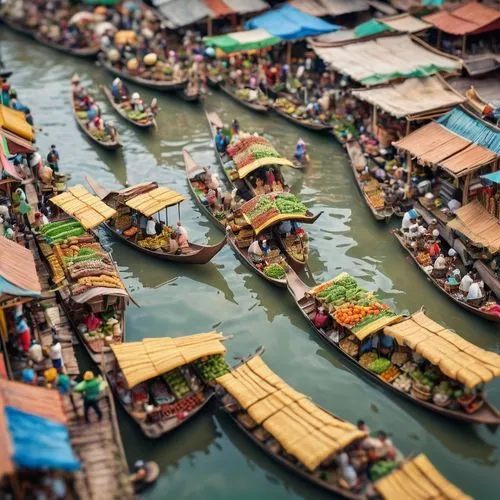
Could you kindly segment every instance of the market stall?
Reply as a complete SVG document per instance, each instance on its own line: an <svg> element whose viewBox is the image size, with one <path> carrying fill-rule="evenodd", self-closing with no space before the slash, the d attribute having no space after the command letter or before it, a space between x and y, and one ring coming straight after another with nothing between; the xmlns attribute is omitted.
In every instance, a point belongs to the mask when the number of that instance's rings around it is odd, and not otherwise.
<svg viewBox="0 0 500 500"><path fill-rule="evenodd" d="M222 334L213 331L179 338L146 338L141 341L112 346L114 358L105 364L105 371L109 381L119 400L129 415L134 419L146 436L153 438L157 438L171 431L193 416L209 401L213 394L212 386L214 379L230 371L225 359L226 349L222 343L225 339Z"/></svg>

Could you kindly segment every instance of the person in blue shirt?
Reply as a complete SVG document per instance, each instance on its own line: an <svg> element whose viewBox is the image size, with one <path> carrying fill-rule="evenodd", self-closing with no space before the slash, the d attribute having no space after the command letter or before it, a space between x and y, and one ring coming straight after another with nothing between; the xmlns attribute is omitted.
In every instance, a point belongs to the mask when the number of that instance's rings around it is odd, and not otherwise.
<svg viewBox="0 0 500 500"><path fill-rule="evenodd" d="M58 162L60 157L55 145L53 143L49 152L47 155L47 161L49 166L54 172L58 172L59 171Z"/></svg>
<svg viewBox="0 0 500 500"><path fill-rule="evenodd" d="M226 151L227 144L227 140L223 133L221 128L217 126L217 131L215 137L215 144L218 152L223 153Z"/></svg>
<svg viewBox="0 0 500 500"><path fill-rule="evenodd" d="M295 157L299 162L303 162L305 159L306 154L307 150L307 147L305 143L302 138L299 138L295 148Z"/></svg>

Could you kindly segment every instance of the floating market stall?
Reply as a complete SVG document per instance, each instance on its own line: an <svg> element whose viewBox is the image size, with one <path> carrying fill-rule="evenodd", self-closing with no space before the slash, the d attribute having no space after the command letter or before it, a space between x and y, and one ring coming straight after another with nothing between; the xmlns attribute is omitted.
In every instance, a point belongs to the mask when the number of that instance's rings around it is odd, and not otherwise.
<svg viewBox="0 0 500 500"><path fill-rule="evenodd" d="M487 402L483 385L500 375L500 356L477 347L429 318L421 311L406 319L391 311L373 295L360 288L356 281L345 272L337 277L313 288L308 287L294 274L288 274L288 288L301 311L319 336L338 350L367 376L394 392L434 412L450 418L476 424L485 424L494 429L500 424L500 412ZM316 328L314 320L320 305L329 313L331 320L325 328Z"/></svg>
<svg viewBox="0 0 500 500"><path fill-rule="evenodd" d="M254 89L250 88L240 88L236 85L226 81L227 82L219 82L219 88L227 95L245 107L253 111L260 113L266 113L269 109L271 105L271 102L265 93L258 88Z"/></svg>
<svg viewBox="0 0 500 500"><path fill-rule="evenodd" d="M210 47L216 47L219 58L225 54L231 54L237 52L241 52L256 51L274 46L282 41L280 38L272 35L262 28L258 28L250 30L234 32L219 36L207 37L203 39L205 46Z"/></svg>
<svg viewBox="0 0 500 500"><path fill-rule="evenodd" d="M328 123L329 118L325 113L321 113L319 116L314 118L308 115L305 105L298 105L288 97L282 96L284 97L278 97L273 103L272 108L276 113L294 124L310 130L321 131L328 131L332 129L332 125Z"/></svg>
<svg viewBox="0 0 500 500"><path fill-rule="evenodd" d="M141 341L112 346L114 357L112 361L106 363L105 372L117 397L127 412L141 428L145 435L151 438L157 438L171 431L196 414L213 396L213 381L228 372L229 368L224 357L226 350L222 342L225 338L221 334L214 331L178 338L146 338Z"/></svg>
<svg viewBox="0 0 500 500"><path fill-rule="evenodd" d="M103 225L121 241L145 254L165 260L183 263L204 264L210 261L222 248L225 244L225 239L213 246L198 245L187 241L179 243L181 239L177 238L175 227L168 224L168 207L178 206L178 215L180 221L180 203L185 200L185 196L166 187L159 187L156 182L147 182L118 191L110 191L97 183L87 175L87 181L91 187L106 204L113 208L116 215ZM147 235L145 230L148 220L152 220L159 225L155 235ZM165 223L160 220L160 212L165 209ZM157 213L158 221L152 218Z"/></svg>
<svg viewBox="0 0 500 500"><path fill-rule="evenodd" d="M389 500L398 500L402 497L390 490L390 484L381 482L414 466L414 460L402 463L396 449L378 454L375 458L363 461L366 454L363 450L371 438L363 431L315 404L309 397L296 391L270 369L263 361L258 352L224 375L217 378L217 394L223 409L239 428L244 433L262 450L293 473L329 491L350 499L364 499L375 483L383 497ZM432 489L437 493L453 488L459 491L443 479L426 459L421 458L415 463L420 464L425 460L426 468L422 473L422 487L431 488L432 480L439 476L443 480ZM342 463L350 463L358 470L356 485L349 486L342 473ZM370 469L370 478L360 470L364 467Z"/></svg>
<svg viewBox="0 0 500 500"><path fill-rule="evenodd" d="M0 462L0 497L20 500L26 498L26 491L40 496L44 494L46 482L57 479L63 482L67 495L76 497L75 482L75 474L80 468L80 464L71 447L67 425L67 419L61 397L58 391L37 387L0 378L0 444L2 451L2 458Z"/></svg>

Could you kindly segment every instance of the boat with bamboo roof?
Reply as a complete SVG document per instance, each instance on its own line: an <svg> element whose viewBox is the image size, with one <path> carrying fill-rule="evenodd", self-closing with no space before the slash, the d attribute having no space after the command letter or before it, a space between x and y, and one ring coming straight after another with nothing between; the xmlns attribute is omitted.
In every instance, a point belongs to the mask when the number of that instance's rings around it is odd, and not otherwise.
<svg viewBox="0 0 500 500"><path fill-rule="evenodd" d="M75 99L72 87L70 90L71 105L74 117L79 127L88 138L95 143L109 150L115 150L122 147L118 133L115 129L114 136L107 134L105 130L104 131L96 130L92 131L87 127L88 119L87 110L81 107L79 103Z"/></svg>
<svg viewBox="0 0 500 500"><path fill-rule="evenodd" d="M418 487L430 495L414 498L454 498L464 500L470 498L443 478L423 454L404 462L399 452L393 447L378 454L374 460L368 459L365 449L372 438L363 430L315 404L309 397L295 390L268 367L261 358L262 349L244 360L228 373L217 378L216 394L222 409L245 435L270 457L296 475L328 491L349 499L361 499L381 497L387 500L399 500L408 494L401 495L400 477L404 476L412 493ZM356 481L352 486L343 478L342 464L347 462L358 469ZM370 470L370 478L364 472L367 464Z"/></svg>
<svg viewBox="0 0 500 500"><path fill-rule="evenodd" d="M426 251L419 252L412 249L405 240L403 234L398 230L393 230L392 233L417 266L425 275L430 282L456 304L463 309L482 318L496 323L500 323L500 317L497 313L488 311L498 306L498 302L494 298L494 296L488 288L486 282L484 287L485 291L486 299L481 299L481 305L474 305L474 302L468 302L462 292L458 288L459 284L458 281L452 290L447 281L446 276L438 277L434 276L432 271L428 272L425 266L432 266L432 262L430 257ZM457 253L455 267L462 268L466 267ZM422 261L425 258L427 262Z"/></svg>
<svg viewBox="0 0 500 500"><path fill-rule="evenodd" d="M207 404L214 394L213 383L217 377L229 372L229 366L225 359L226 349L222 343L226 338L220 333L213 331L177 338L146 338L139 342L131 342L112 346L113 358L106 361L105 368L106 376L117 398L131 418L136 422L147 437L157 438L170 432L193 417Z"/></svg>
<svg viewBox="0 0 500 500"><path fill-rule="evenodd" d="M119 191L110 191L99 184L89 176L86 176L87 181L100 200L116 211L116 215L103 223L104 227L121 241L141 252L160 259L181 263L198 264L204 264L208 262L222 249L226 242L225 238L215 245L200 245L186 241L177 243L175 230L168 225L168 207L178 206L178 217L180 221L180 203L185 200L185 196L166 187L159 187L156 182L147 182L123 189ZM162 226L155 236L147 236L140 227L140 219L150 219L154 214L158 214L158 222ZM165 222L160 222L160 213L165 209Z"/></svg>
<svg viewBox="0 0 500 500"><path fill-rule="evenodd" d="M131 98L129 96L120 103L116 103L109 86L102 86L103 92L113 108L124 120L139 128L146 129L156 127L155 115L151 111L149 107L142 113L138 113L132 110Z"/></svg>
<svg viewBox="0 0 500 500"><path fill-rule="evenodd" d="M111 257L104 249L92 230L116 212L106 205L80 185L71 188L66 192L50 198L50 202L72 218L67 218L41 226L37 239L40 251L50 266L52 280L58 289L64 309L72 324L93 361L98 365L111 354L110 346L123 342L125 329L125 311L130 297Z"/></svg>
<svg viewBox="0 0 500 500"><path fill-rule="evenodd" d="M384 195L381 189L380 183L374 178L365 172L367 165L367 161L358 142L354 140L345 142L346 150L348 154L350 163L357 186L366 203L376 220L387 222L393 214L393 208L385 205Z"/></svg>
<svg viewBox="0 0 500 500"><path fill-rule="evenodd" d="M258 113L267 113L271 106L271 102L267 96L259 89L251 89L247 88L237 89L231 86L226 81L220 81L218 87L221 91L238 103L246 108ZM251 94L255 92L255 99L251 99Z"/></svg>
<svg viewBox="0 0 500 500"><path fill-rule="evenodd" d="M500 356L476 346L431 319L421 310L405 318L391 311L372 294L362 289L346 272L331 280L311 288L304 284L296 274L288 272L287 277L289 290L298 307L317 335L337 350L366 376L392 392L445 417L474 424L485 424L493 431L500 423L500 412L487 401L483 385L500 375ZM329 319L325 327L316 327L315 320L321 306L327 312Z"/></svg>
<svg viewBox="0 0 500 500"><path fill-rule="evenodd" d="M174 92L185 89L189 80L185 79L179 81L167 80L158 80L148 79L141 76L129 73L125 66L121 69L119 69L108 60L105 54L101 52L98 56L99 63L108 71L112 74L120 78L136 84L149 89L165 92Z"/></svg>

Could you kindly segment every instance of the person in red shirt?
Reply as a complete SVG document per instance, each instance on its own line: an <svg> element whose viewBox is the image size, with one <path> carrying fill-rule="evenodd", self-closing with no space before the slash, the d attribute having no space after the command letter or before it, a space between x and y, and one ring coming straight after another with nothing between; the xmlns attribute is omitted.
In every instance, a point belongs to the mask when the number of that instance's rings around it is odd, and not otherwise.
<svg viewBox="0 0 500 500"><path fill-rule="evenodd" d="M329 318L328 314L325 311L323 307L319 307L313 318L313 322L316 328L320 329L324 329L328 326Z"/></svg>

